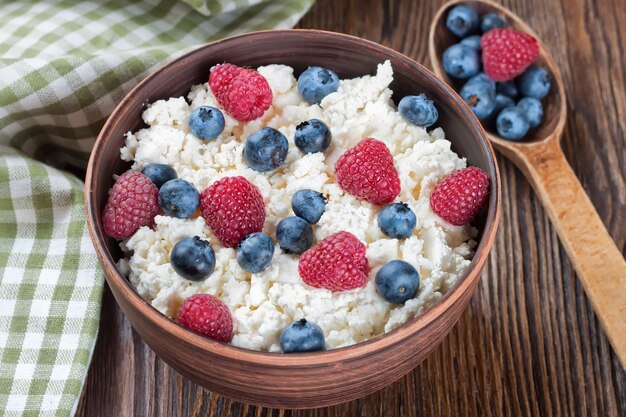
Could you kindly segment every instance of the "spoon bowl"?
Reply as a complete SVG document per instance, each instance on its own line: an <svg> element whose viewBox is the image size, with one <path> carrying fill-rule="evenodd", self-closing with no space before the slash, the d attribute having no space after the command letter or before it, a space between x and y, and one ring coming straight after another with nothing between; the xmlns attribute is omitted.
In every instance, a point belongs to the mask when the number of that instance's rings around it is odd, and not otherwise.
<svg viewBox="0 0 626 417"><path fill-rule="evenodd" d="M486 126L487 134L494 145L502 152L506 154L509 149L520 147L531 147L537 143L551 140L558 141L563 131L567 115L566 97L561 74L550 53L538 36L523 20L506 8L498 4L487 1L463 0L456 0L448 3L439 9L432 22L429 34L429 56L434 72L458 92L466 80L455 79L446 74L441 63L441 57L447 48L460 40L446 28L446 17L449 10L457 5L462 4L474 9L479 15L487 13L496 13L506 18L510 28L532 35L538 41L539 49L539 56L535 63L548 71L550 75L551 88L547 96L541 100L544 111L544 119L540 125L530 130L523 141L514 142L501 138L495 130L494 126Z"/></svg>
<svg viewBox="0 0 626 417"><path fill-rule="evenodd" d="M560 141L565 125L567 116L566 95L561 74L550 53L534 31L521 19L505 7L486 0L453 0L442 6L435 15L429 31L429 56L435 74L459 92L464 81L451 79L442 68L441 57L445 49L461 40L448 31L445 22L449 9L461 4L473 9L480 15L492 12L505 17L510 28L532 35L539 43L539 56L535 63L546 69L551 76L551 90L543 100L544 118L541 124L530 131L524 141L509 141L499 136L491 126L486 125L487 134L494 147L514 162L526 176L534 188L554 226L602 325L606 334L623 366L626 366L626 293L626 262L607 230L561 150Z"/></svg>

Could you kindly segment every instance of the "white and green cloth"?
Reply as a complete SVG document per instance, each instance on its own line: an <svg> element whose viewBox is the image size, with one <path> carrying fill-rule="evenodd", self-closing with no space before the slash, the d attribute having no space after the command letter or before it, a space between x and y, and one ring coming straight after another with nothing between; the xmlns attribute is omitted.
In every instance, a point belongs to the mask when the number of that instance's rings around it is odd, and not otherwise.
<svg viewBox="0 0 626 417"><path fill-rule="evenodd" d="M83 184L74 174L84 169L92 146L99 130L117 102L150 70L184 51L215 39L249 31L293 26L315 0L113 0L62 1L58 0L0 0L0 200L0 415L5 417L20 416L70 416L74 413L88 368L98 329L103 276L86 229L83 207Z"/></svg>

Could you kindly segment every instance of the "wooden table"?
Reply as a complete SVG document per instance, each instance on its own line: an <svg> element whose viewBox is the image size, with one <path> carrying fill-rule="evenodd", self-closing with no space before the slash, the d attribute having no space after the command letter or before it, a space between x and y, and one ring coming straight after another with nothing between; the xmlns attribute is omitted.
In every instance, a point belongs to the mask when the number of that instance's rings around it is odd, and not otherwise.
<svg viewBox="0 0 626 417"><path fill-rule="evenodd" d="M503 214L499 235L481 282L469 308L439 348L413 372L387 388L358 401L324 409L309 411L267 410L232 402L193 384L159 360L132 329L107 290L104 300L100 335L77 416L335 416L339 417L360 416L626 416L626 373L615 357L547 216L521 172L500 156L499 163L503 180ZM553 53L562 72L568 94L569 118L564 138L564 148L568 158L616 242L622 250L626 245L626 0L509 0L502 2L528 21ZM443 0L319 0L298 26L345 32L385 44L427 65L427 33L430 20Z"/></svg>

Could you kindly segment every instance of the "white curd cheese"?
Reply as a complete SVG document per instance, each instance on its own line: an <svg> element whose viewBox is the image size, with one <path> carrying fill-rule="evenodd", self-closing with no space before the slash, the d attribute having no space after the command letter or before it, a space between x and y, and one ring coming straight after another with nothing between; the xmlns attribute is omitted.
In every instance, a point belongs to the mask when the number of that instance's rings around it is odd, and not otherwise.
<svg viewBox="0 0 626 417"><path fill-rule="evenodd" d="M161 312L172 319L185 298L198 293L215 294L229 307L234 319L233 345L257 350L280 351L279 338L282 329L293 320L305 318L319 325L324 331L327 349L342 347L366 340L398 327L437 302L460 278L470 263L476 230L468 226L451 226L434 214L429 205L429 197L436 182L454 171L466 167L466 160L454 154L441 128L428 132L403 120L391 102L393 74L391 63L379 64L377 74L341 81L338 91L325 97L319 105L309 105L299 96L292 68L281 65L270 65L257 69L268 81L273 92L273 103L261 118L245 124L225 114L225 130L216 140L202 142L189 133L186 120L191 111L202 105L218 106L207 83L193 86L188 96L156 101L144 112L142 117L148 127L127 135L120 158L134 162L132 169L142 169L147 163L167 163L176 170L179 177L192 182L200 191L219 179L228 176L244 176L258 187L265 201L267 215L264 231L273 237L278 220L293 214L290 203L293 193L305 187L327 195L328 205L318 224L314 226L316 242L338 231L349 231L366 245L370 269L368 284L363 288L340 293L309 287L298 276L298 256L283 253L278 246L268 269L258 274L247 273L238 265L234 250L221 246L200 217L183 220L157 215L154 227L143 227L121 245L128 255L120 264L139 294ZM417 226L412 237L400 240L387 238L377 226L376 215L381 208L344 193L334 181L333 164L342 153L367 136L384 141L392 153L400 176L402 189L397 201L406 202L417 216ZM275 127L289 139L289 151L285 164L274 172L262 174L248 168L242 157L243 144L248 135L265 126ZM210 241L216 255L215 272L202 282L191 282L176 274L169 263L169 253L176 242L185 236L199 236ZM376 293L374 278L381 266L394 259L401 259L413 265L422 277L418 295L403 305L391 305ZM327 152L303 155L293 143L297 124L312 118L320 119L328 125L334 136Z"/></svg>

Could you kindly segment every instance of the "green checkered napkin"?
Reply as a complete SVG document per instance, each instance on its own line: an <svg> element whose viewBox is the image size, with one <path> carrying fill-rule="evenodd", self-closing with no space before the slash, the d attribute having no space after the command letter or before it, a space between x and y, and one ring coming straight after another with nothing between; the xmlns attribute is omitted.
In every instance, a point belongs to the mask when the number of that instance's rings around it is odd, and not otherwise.
<svg viewBox="0 0 626 417"><path fill-rule="evenodd" d="M82 205L83 183L62 169L78 172L84 168L97 133L117 102L148 72L165 61L193 47L222 37L254 30L292 27L315 0L187 0L183 2L151 0L28 1L0 0L0 15L3 23L0 32L0 416L69 416L74 414L95 342L99 319L103 277L86 229Z"/></svg>

